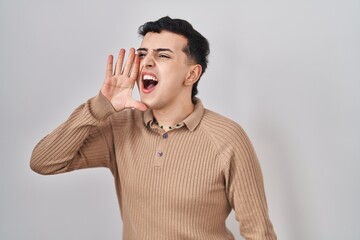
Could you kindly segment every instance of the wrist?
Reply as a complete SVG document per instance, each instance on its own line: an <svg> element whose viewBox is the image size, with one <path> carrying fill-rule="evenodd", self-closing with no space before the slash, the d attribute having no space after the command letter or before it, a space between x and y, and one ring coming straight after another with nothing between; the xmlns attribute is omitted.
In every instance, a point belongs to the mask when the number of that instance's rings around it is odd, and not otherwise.
<svg viewBox="0 0 360 240"><path fill-rule="evenodd" d="M103 95L101 91L100 91L98 95L90 99L89 99L88 103L90 107L90 110L92 114L96 119L100 121L104 120L112 114L116 112L115 108L114 107L108 99Z"/></svg>

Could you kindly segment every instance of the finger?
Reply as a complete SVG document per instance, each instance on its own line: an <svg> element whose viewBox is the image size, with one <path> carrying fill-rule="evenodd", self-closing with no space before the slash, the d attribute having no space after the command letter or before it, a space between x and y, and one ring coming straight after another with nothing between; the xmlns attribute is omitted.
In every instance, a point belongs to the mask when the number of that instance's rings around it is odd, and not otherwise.
<svg viewBox="0 0 360 240"><path fill-rule="evenodd" d="M124 75L129 76L130 74L131 68L134 60L135 54L135 49L133 48L131 48L129 54L127 61L126 61L123 73Z"/></svg>
<svg viewBox="0 0 360 240"><path fill-rule="evenodd" d="M130 77L132 79L137 79L137 76L139 72L140 64L140 59L138 55L136 54L135 53L135 57L132 67Z"/></svg>
<svg viewBox="0 0 360 240"><path fill-rule="evenodd" d="M125 54L125 49L121 48L119 53L115 69L114 75L118 75L117 76L121 74L122 73L121 69L122 71L122 67Z"/></svg>
<svg viewBox="0 0 360 240"><path fill-rule="evenodd" d="M107 60L107 64L105 78L107 79L111 77L112 76L113 60L113 56L111 55L109 55Z"/></svg>

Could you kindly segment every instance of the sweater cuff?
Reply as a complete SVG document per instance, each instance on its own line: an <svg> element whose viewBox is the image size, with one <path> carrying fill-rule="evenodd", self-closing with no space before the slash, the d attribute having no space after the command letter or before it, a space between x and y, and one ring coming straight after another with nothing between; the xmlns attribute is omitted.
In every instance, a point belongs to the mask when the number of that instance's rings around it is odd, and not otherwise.
<svg viewBox="0 0 360 240"><path fill-rule="evenodd" d="M102 121L104 120L112 114L116 112L112 105L100 91L99 94L96 96L88 100L89 108L91 113L97 120Z"/></svg>

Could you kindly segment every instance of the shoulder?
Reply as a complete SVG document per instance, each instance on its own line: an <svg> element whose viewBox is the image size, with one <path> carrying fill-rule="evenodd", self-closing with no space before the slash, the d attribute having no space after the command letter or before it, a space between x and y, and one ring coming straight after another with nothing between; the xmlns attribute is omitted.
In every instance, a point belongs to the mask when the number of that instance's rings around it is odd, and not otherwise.
<svg viewBox="0 0 360 240"><path fill-rule="evenodd" d="M205 128L206 128L210 131L220 131L230 135L235 132L242 132L244 131L242 127L236 122L233 120L218 113L212 111L208 109L205 109L204 114L202 121L203 124Z"/></svg>
<svg viewBox="0 0 360 240"><path fill-rule="evenodd" d="M236 122L224 116L212 111L208 109L205 109L203 118L201 123L203 131L210 135L216 145L220 149L224 149L224 148L228 149L229 147L233 148L237 148L241 146L251 145L250 141L246 133L242 127Z"/></svg>

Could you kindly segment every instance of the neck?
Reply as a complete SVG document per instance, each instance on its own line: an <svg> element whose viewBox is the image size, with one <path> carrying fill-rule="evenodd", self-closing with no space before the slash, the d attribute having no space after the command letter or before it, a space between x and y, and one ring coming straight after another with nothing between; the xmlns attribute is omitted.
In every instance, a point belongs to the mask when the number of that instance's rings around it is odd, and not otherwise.
<svg viewBox="0 0 360 240"><path fill-rule="evenodd" d="M194 105L191 100L187 102L186 103L182 102L177 103L175 106L173 105L164 109L153 109L153 114L155 118L159 124L164 125L170 126L175 125L181 122L188 116L192 113L194 109Z"/></svg>

